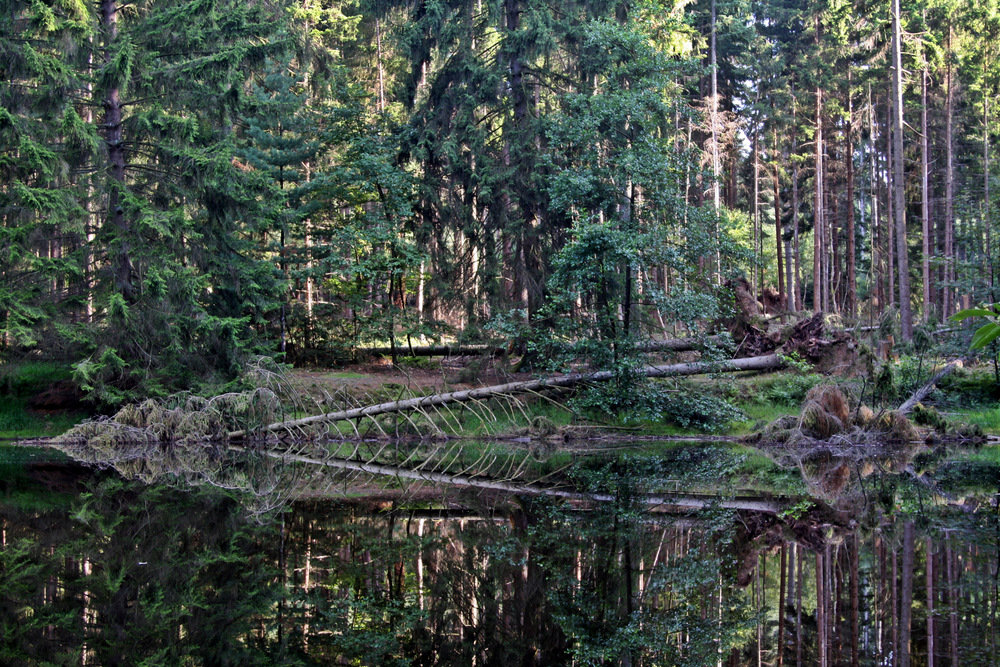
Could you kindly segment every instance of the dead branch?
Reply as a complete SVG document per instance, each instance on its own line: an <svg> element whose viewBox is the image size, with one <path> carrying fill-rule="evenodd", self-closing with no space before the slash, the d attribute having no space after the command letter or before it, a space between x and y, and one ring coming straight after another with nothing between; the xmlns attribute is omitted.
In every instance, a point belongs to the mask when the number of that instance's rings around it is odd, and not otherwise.
<svg viewBox="0 0 1000 667"><path fill-rule="evenodd" d="M926 383L915 392L898 408L898 412L902 414L907 414L920 402L926 398L934 388L937 383L956 369L963 365L963 359L958 359L947 364Z"/></svg>

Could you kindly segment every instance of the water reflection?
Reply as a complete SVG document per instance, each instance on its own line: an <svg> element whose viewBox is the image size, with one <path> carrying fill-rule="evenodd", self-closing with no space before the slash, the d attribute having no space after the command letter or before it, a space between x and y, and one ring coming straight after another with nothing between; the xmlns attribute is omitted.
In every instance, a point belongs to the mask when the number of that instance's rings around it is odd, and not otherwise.
<svg viewBox="0 0 1000 667"><path fill-rule="evenodd" d="M644 470L608 464L578 473L611 496L605 503L467 489L444 492L428 484L406 496L364 488L363 499L297 501L266 517L247 511L246 497L214 487L121 481L116 475L85 472L77 489L60 478L67 502L52 505L38 485L9 482L0 515L0 662L7 664L187 664L640 665L871 664L929 664L991 664L995 663L998 539L996 507L924 505L920 495L890 494L906 507L885 506L878 519L801 505L777 514L714 507L671 513L651 513L642 500Z"/></svg>

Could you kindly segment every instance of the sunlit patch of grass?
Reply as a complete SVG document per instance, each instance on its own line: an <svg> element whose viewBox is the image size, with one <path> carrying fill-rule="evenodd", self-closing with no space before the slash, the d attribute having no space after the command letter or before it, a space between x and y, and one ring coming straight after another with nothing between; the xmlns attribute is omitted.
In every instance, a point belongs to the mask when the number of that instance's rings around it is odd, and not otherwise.
<svg viewBox="0 0 1000 667"><path fill-rule="evenodd" d="M1000 408L994 404L993 406L957 410L944 413L949 420L960 424L964 424L977 425L982 428L984 432L997 435L1000 434Z"/></svg>

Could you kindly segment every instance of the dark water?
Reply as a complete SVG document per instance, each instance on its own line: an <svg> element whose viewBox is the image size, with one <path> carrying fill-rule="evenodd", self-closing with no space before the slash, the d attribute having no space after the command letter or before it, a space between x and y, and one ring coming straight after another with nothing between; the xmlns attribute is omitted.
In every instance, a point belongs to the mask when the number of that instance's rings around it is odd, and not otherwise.
<svg viewBox="0 0 1000 667"><path fill-rule="evenodd" d="M39 463L5 475L0 520L0 664L196 665L654 665L777 664L796 665L899 665L907 651L911 664L927 664L931 647L937 664L996 665L999 526L996 507L982 491L944 502L904 476L868 477L859 495L813 500L786 498L778 513L712 507L653 512L642 496L662 468L627 460L583 467L576 479L612 497L600 502L423 485L404 494L393 483L346 489L347 497L291 501L266 513L242 491L185 483L123 481L117 474ZM685 459L693 479L669 479L680 492L688 482L704 492L713 468L693 465L700 455ZM733 496L719 478L720 499Z"/></svg>

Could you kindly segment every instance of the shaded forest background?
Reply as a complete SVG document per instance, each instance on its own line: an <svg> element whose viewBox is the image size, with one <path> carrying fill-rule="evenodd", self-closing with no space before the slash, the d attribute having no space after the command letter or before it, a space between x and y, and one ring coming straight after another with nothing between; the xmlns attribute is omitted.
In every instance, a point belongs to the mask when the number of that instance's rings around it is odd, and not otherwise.
<svg viewBox="0 0 1000 667"><path fill-rule="evenodd" d="M0 21L0 358L45 357L73 362L76 381L101 403L224 383L254 354L272 354L295 363L343 359L356 346L446 339L563 342L598 366L613 365L636 339L703 331L732 306L731 281L742 278L777 311L821 310L872 323L897 318L904 343L917 323L933 323L977 303L994 301L995 95L1000 77L998 3L944 0L885 3L750 1L355 0L248 2L239 0L5 1Z"/></svg>

